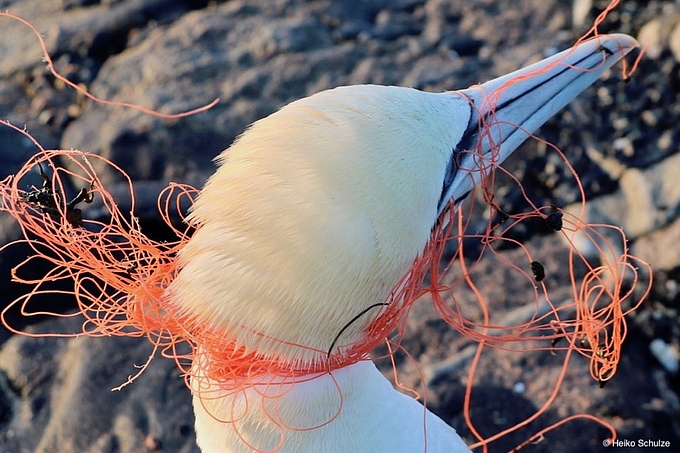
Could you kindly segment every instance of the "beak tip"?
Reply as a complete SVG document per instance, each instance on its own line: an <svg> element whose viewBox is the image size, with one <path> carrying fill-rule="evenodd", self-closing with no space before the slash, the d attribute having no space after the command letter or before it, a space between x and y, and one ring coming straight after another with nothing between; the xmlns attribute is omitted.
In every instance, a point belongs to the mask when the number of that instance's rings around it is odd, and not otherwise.
<svg viewBox="0 0 680 453"><path fill-rule="evenodd" d="M609 51L613 54L620 54L621 56L625 55L635 48L640 46L639 42L634 38L632 36L620 33L614 33L616 34L600 35L592 39L600 40L600 45Z"/></svg>

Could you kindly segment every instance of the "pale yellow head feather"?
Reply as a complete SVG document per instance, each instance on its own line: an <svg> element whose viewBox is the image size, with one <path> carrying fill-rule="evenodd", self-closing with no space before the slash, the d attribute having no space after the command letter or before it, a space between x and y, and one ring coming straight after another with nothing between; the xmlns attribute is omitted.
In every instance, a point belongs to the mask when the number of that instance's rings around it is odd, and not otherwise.
<svg viewBox="0 0 680 453"><path fill-rule="evenodd" d="M322 354L286 343L293 343L325 352L346 324L366 307L383 301L425 246L435 221L446 165L466 126L470 110L466 100L453 93L432 94L406 88L375 86L354 86L325 91L292 103L250 127L231 147L219 155L219 169L208 181L194 207L191 218L202 226L179 256L184 267L169 289L173 302L224 332L249 350L301 364L320 358ZM360 340L362 332L375 314L370 313L355 322L342 334L339 344Z"/></svg>

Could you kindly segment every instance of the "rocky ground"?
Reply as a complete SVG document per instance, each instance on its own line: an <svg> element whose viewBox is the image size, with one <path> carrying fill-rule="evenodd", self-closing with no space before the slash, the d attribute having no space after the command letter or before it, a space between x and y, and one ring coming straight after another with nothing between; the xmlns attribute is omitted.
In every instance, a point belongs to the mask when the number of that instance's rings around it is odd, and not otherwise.
<svg viewBox="0 0 680 453"><path fill-rule="evenodd" d="M465 87L524 66L570 45L587 30L608 1L393 0L299 1L39 0L0 1L0 8L26 18L41 31L59 72L103 99L137 103L164 112L183 112L221 98L221 103L204 113L181 120L165 121L134 111L92 103L47 74L35 37L20 23L0 17L0 118L26 128L46 148L76 148L103 154L122 167L135 181L141 203L137 214L148 234L164 238L155 210L155 195L168 180L201 184L214 168L211 160L251 123L293 100L332 86L365 83L394 84L435 91ZM537 425L492 445L492 451L507 451L540 427L579 412L591 413L614 425L623 439L663 439L680 449L680 375L676 367L680 348L679 293L680 265L680 1L624 1L600 27L600 32L628 32L649 47L636 73L625 83L619 71L612 71L541 129L540 136L562 148L578 171L589 199L588 220L622 225L631 239L631 250L654 267L654 285L649 299L630 317L628 339L617 376L602 390L589 376L586 361L575 359L556 403ZM159 359L135 383L116 393L109 390L123 382L151 352L146 342L130 339L33 339L0 333L0 452L137 452L142 451L195 452L189 394L173 362ZM518 356L497 351L484 357L475 387L473 419L480 432L489 435L530 415L545 401L559 364L547 354ZM437 318L424 303L414 308L402 343L429 374L429 407L455 426L468 441L473 440L460 412L471 344ZM566 206L578 199L576 188L559 164L536 143L527 143L506 165L539 203ZM575 422L563 426L524 451L605 451L601 443L607 432L590 422ZM555 244L540 231L526 230L518 235L550 272L556 293L568 287ZM0 126L0 179L14 172L37 151L22 135ZM10 283L10 268L28 252L16 247L0 256L0 305L4 306L26 289ZM522 304L521 296L507 290L494 297L493 314L501 319ZM490 288L511 288L512 283L491 264L480 264ZM27 326L32 331L79 330L78 324L52 320ZM522 206L519 192L501 189L503 210L514 213ZM9 218L0 216L0 244L18 237L18 230ZM419 378L405 360L399 363L405 383L417 385ZM668 345L671 360L663 366L649 347ZM69 307L72 302L55 298L44 303ZM103 181L115 186L114 177L104 174Z"/></svg>

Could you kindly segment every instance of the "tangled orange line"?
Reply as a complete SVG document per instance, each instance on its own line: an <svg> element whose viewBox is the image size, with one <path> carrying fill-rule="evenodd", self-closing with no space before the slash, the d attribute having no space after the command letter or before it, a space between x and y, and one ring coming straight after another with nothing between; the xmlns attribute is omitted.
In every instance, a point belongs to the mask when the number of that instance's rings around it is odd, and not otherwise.
<svg viewBox="0 0 680 453"><path fill-rule="evenodd" d="M179 271L176 256L198 226L187 223L184 215L200 191L185 184L170 184L158 198L158 213L178 238L172 242L155 241L144 234L135 216L134 184L120 167L103 157L81 151L45 150L23 129L2 123L31 139L40 151L15 174L0 182L0 209L15 217L25 238L0 247L0 253L18 242L27 244L35 252L12 270L12 280L30 285L32 289L1 312L2 323L14 332L32 336L42 336L13 329L6 320L7 313L17 308L23 316L83 317L82 332L49 334L53 336L145 336L163 356L174 358L194 391L198 391L204 401L279 379L300 382L365 359L381 342L386 342L390 357L399 348L409 310L418 298L429 293L438 316L478 345L469 373L464 406L465 420L478 442L471 447L487 450L490 443L538 418L556 398L574 351L590 359L590 375L603 385L616 373L626 332L626 315L638 308L651 289L651 268L628 253L625 236L621 228L584 222L585 192L575 171L560 149L546 143L561 159L580 191L582 207L578 215L555 206L537 206L518 180L498 166L498 155L475 154L475 171L480 174L482 195L491 215L500 212L494 192L498 170L505 172L527 201L529 211L504 215L505 223L496 226L490 219L484 232L469 233L470 216L450 205L434 229L427 247L376 313L362 341L329 351L327 359L301 369L243 350L227 333L208 328L174 306L166 290ZM474 380L481 354L488 347L517 351L565 351L563 364L551 395L535 414L511 428L486 438L477 431L470 416ZM487 298L474 281L475 270L483 255L491 254L533 289L534 311L529 320L515 325L491 324ZM542 268L525 245L509 237L512 230L531 218L551 222L568 250L568 269L573 301L555 304L542 277ZM78 304L78 312L69 314L32 310L29 303L37 296L55 293L45 285L56 281L73 282L73 288L62 292L72 295ZM70 187L84 188L102 213L102 221L85 218L73 223L70 212L80 207L68 204ZM126 186L130 215L118 209L123 200L114 198L102 183L97 173L105 166ZM573 418L590 418L607 427L615 438L614 428L587 413L568 417L531 436L519 449ZM460 307L454 293L466 288L476 294L477 316L468 315L470 307ZM527 266L507 261L499 251L499 246L510 244L524 252ZM596 248L600 261L594 265L574 244L578 234ZM38 279L23 277L23 271L41 260L51 263L51 270ZM36 168L45 169L44 187L33 187L25 181ZM97 102L112 103L95 98L56 73L41 39L49 70L58 78ZM478 257L472 259L464 248L464 239L477 239L482 246ZM494 115L479 127L488 133L487 141L493 142ZM597 36L597 26L619 2L614 0L586 36ZM458 265L462 278L448 283L446 276ZM283 388L278 392L262 391L269 398L281 397ZM503 88L486 99L492 107ZM0 13L23 23L35 30L29 22L6 13ZM457 244L449 259L443 259L451 244ZM188 115L209 108L213 104L175 117ZM624 66L625 78L635 70L638 60L630 71ZM313 429L318 427L279 427L285 429ZM619 247L610 240L612 234L618 237ZM150 112L146 109L122 103L114 103ZM219 389L212 388L208 382L219 382ZM584 275L577 274L576 268L586 269ZM243 416L235 414L228 424Z"/></svg>

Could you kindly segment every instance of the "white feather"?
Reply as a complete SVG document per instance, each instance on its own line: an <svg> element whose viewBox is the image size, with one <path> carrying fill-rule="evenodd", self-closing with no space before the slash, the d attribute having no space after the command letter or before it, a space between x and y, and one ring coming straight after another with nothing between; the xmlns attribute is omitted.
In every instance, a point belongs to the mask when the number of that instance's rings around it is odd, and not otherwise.
<svg viewBox="0 0 680 453"><path fill-rule="evenodd" d="M323 359L336 336L351 319L371 304L382 303L425 246L437 217L437 204L442 188L443 173L454 144L458 142L470 110L465 99L451 93L433 94L405 88L366 85L337 88L292 103L254 125L219 157L220 167L207 183L195 205L191 219L203 225L181 253L182 271L172 285L171 294L177 304L235 338L247 350L299 364ZM351 324L343 334L341 343L357 342L371 317L366 316ZM309 348L294 347L291 343L304 345Z"/></svg>
<svg viewBox="0 0 680 453"><path fill-rule="evenodd" d="M216 389L205 399L194 398L198 443L204 453L253 453L251 446L260 451L272 451L282 442L277 453L339 453L362 452L417 453L454 453L470 451L454 430L414 399L397 392L370 361L362 361L305 382L254 387L235 395L220 397L220 391ZM211 414L219 414L225 419L218 421ZM229 418L237 418L233 423L224 423ZM210 389L202 388L202 394Z"/></svg>

